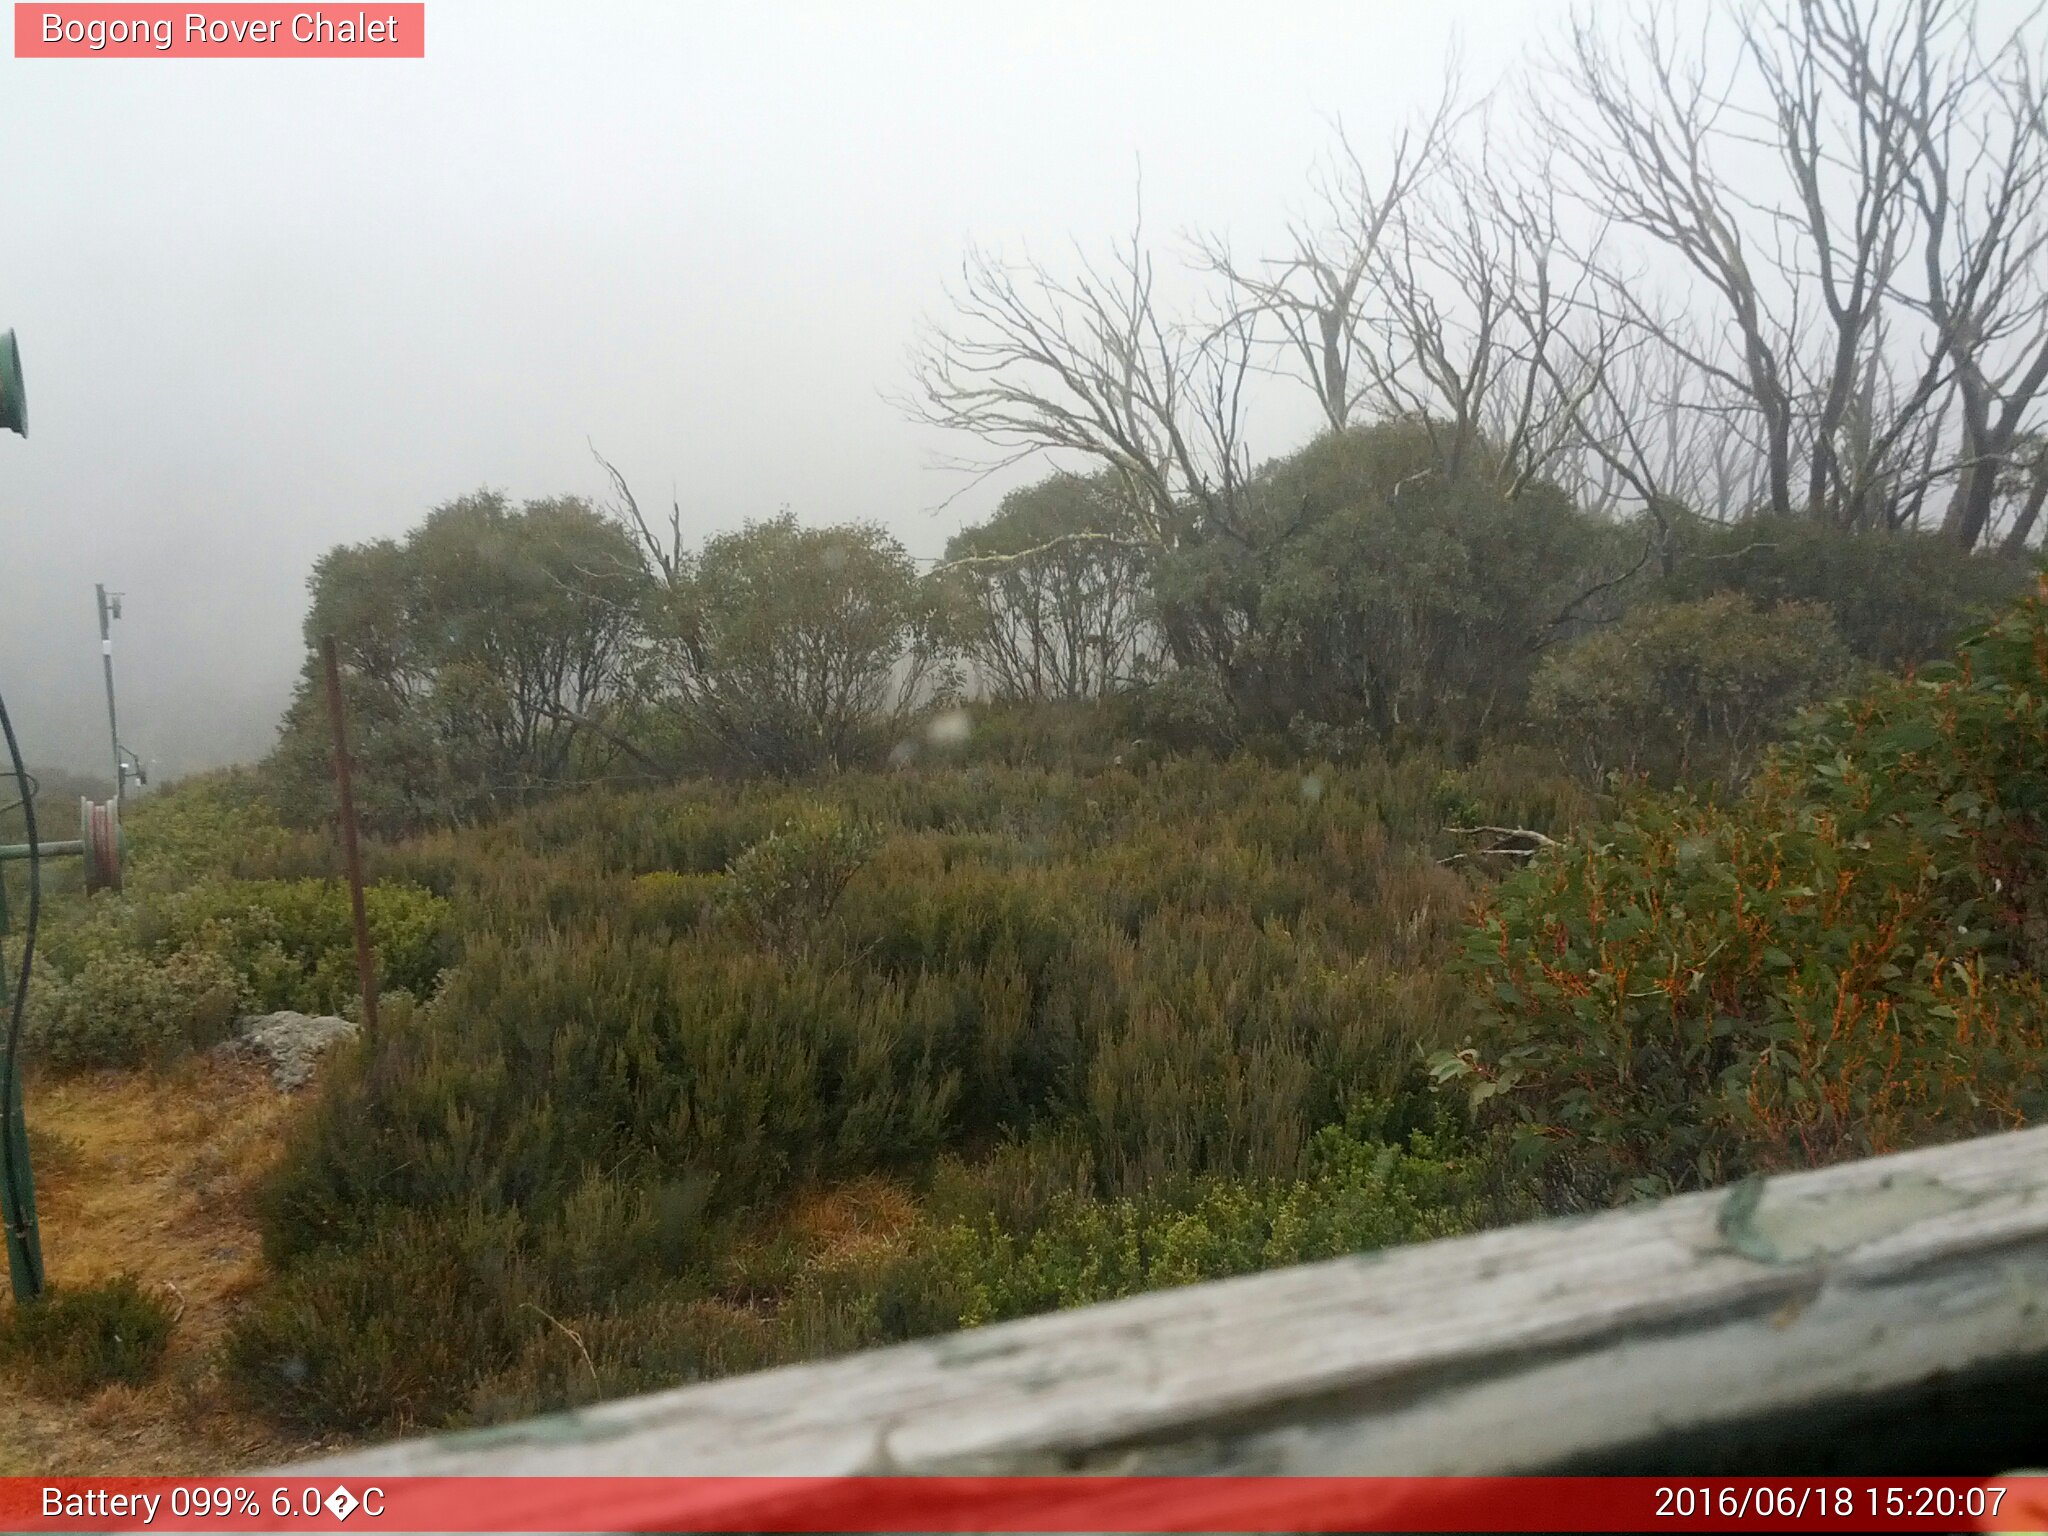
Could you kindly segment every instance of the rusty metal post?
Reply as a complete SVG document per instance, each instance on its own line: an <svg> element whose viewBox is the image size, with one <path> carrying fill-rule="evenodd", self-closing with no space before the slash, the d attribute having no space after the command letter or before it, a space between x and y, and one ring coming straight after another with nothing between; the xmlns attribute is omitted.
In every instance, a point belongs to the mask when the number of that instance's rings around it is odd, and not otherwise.
<svg viewBox="0 0 2048 1536"><path fill-rule="evenodd" d="M335 636L325 635L320 643L333 739L334 767L338 796L340 833L351 899L355 942L363 1008L363 1030L366 1041L374 1047L378 1035L376 971L369 938L347 739L345 715Z"/></svg>

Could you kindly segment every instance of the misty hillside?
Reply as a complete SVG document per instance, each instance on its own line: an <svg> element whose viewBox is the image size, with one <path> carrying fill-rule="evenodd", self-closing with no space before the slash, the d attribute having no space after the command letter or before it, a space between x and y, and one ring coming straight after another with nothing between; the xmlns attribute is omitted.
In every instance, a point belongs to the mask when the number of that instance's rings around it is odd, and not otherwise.
<svg viewBox="0 0 2048 1536"><path fill-rule="evenodd" d="M241 242L236 289L136 290L92 322L41 235L0 253L1 320L36 336L37 437L0 439L8 524L0 683L26 751L0 798L0 842L74 840L91 768L126 750L154 772L122 786L119 886L72 846L0 860L26 1124L53 1284L0 1313L0 1466L235 1466L369 1437L478 1424L1197 1281L1613 1207L2038 1123L2048 1105L2048 143L2040 20L2002 4L1512 7L1470 3L1466 54L1434 19L1305 6L1228 47L1177 12L922 17L901 37L776 7L707 12L690 38L664 10L604 9L587 50L449 4L435 97L309 72L268 156L319 147L270 202L209 182L163 235L165 284ZM165 145L205 143L284 91L260 71L162 106ZM124 81L0 98L49 133L102 104L156 101ZM117 585L118 744L79 590ZM156 1244L133 1187L222 1239ZM142 222L168 192L136 184L110 200ZM45 166L25 171L24 207L54 206Z"/></svg>

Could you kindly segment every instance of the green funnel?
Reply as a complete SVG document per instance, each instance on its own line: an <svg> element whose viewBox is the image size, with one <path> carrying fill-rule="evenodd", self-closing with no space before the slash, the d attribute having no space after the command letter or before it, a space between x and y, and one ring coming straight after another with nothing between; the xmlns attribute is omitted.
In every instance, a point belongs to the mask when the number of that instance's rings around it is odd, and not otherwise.
<svg viewBox="0 0 2048 1536"><path fill-rule="evenodd" d="M18 345L12 329L0 334L0 427L27 436L27 421L25 392Z"/></svg>

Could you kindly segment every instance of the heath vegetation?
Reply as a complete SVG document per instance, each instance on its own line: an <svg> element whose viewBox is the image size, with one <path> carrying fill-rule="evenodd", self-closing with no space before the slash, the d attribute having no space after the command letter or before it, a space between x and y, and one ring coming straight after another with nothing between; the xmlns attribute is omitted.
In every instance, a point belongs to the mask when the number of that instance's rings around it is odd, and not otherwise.
<svg viewBox="0 0 2048 1536"><path fill-rule="evenodd" d="M317 639L336 637L354 730L384 1028L330 1057L262 1192L265 1270L219 1346L237 1400L294 1432L355 1433L476 1422L1209 1277L1639 1198L2038 1119L2048 1021L2048 602L2038 584L2048 320L2039 260L2048 146L2025 42L1980 35L1962 6L1715 8L1695 46L1656 23L1569 29L1527 128L1550 136L1543 178L1488 158L1491 114L1446 99L1373 164L1340 141L1309 215L1271 252L1196 240L1201 321L1167 311L1143 231L1073 274L976 252L914 361L910 410L1013 461L1046 452L1058 465L922 563L883 527L776 517L694 543L608 466L609 504L475 492L433 510L407 537L333 549L313 570L304 679L267 762L153 794L134 809L128 890L52 900L28 1046L39 1073L162 1068L260 1009L354 1007L348 905L338 880ZM119 1281L16 1317L5 1345L67 1380L148 1368L151 1297ZM1316 436L1276 457L1250 451L1244 381L1276 372L1310 388ZM1716 47L1753 112L1713 110ZM1643 270L1684 277L1689 305L1664 305Z"/></svg>

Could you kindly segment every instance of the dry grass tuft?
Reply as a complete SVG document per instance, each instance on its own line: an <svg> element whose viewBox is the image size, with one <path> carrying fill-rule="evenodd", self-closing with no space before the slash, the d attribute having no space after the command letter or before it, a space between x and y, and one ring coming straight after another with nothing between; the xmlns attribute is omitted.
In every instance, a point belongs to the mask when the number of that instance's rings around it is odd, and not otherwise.
<svg viewBox="0 0 2048 1536"><path fill-rule="evenodd" d="M104 1388L83 1405L39 1399L12 1380L0 1380L0 1475L212 1472L288 1456L298 1447L225 1406L211 1358L239 1297L262 1277L261 1244L253 1207L253 1187L275 1156L297 1102L277 1092L257 1067L194 1061L171 1075L114 1071L28 1083L27 1110L37 1161L38 1203L49 1275L57 1285L83 1286L109 1274L132 1272L179 1311L162 1370L148 1386Z"/></svg>
<svg viewBox="0 0 2048 1536"><path fill-rule="evenodd" d="M790 1229L809 1248L813 1262L826 1269L846 1268L898 1252L920 1219L916 1204L908 1189L885 1178L869 1175L803 1196L790 1215Z"/></svg>

